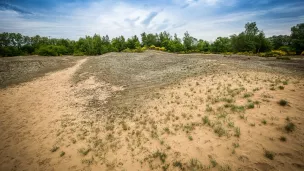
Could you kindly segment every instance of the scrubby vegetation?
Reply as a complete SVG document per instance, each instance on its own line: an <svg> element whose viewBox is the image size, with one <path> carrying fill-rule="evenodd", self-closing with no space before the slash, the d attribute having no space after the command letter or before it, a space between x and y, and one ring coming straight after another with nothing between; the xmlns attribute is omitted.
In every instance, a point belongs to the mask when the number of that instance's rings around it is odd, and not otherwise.
<svg viewBox="0 0 304 171"><path fill-rule="evenodd" d="M187 31L182 39L178 38L176 34L172 37L169 33L165 31L158 34L144 33L141 34L141 42L136 35L126 39L122 35L111 40L108 35L100 37L100 35L96 34L92 36L87 36L76 41L67 39L60 39L36 36L32 37L24 36L19 33L5 33L0 34L0 56L36 55L49 56L72 55L78 56L89 55L99 55L111 52L142 52L148 49L178 53L222 53L225 55L237 54L242 55L258 55L262 57L277 57L277 59L289 60L290 58L285 56L296 55L304 55L304 36L303 38L304 23L300 24L291 28L291 36L284 35L274 36L266 39L264 32L259 30L255 22L245 24L245 31L244 31L237 35L236 34L229 37L219 37L212 43L205 40L194 38Z"/></svg>

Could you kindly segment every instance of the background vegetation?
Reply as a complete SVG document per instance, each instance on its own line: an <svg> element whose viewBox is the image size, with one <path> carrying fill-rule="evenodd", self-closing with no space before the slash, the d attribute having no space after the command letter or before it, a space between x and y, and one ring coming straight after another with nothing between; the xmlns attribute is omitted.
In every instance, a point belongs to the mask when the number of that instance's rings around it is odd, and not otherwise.
<svg viewBox="0 0 304 171"><path fill-rule="evenodd" d="M291 28L291 35L279 35L266 38L264 32L259 30L255 22L245 24L245 30L239 34L232 35L229 37L218 37L214 42L210 42L192 37L188 32L184 33L184 37L180 40L175 33L173 37L167 32L162 32L158 34L144 33L141 34L141 41L136 35L126 39L122 35L111 40L108 35L102 37L96 33L94 36L87 36L76 41L67 39L60 39L36 36L32 37L24 36L19 33L9 33L5 32L0 34L0 56L4 57L9 56L32 55L52 56L69 55L81 56L82 55L99 55L110 52L142 52L147 49L165 51L179 53L191 53L195 52L204 53L221 53L230 54L235 53L249 55L257 54L266 57L271 56L300 55L300 54L304 55L304 23L299 24Z"/></svg>

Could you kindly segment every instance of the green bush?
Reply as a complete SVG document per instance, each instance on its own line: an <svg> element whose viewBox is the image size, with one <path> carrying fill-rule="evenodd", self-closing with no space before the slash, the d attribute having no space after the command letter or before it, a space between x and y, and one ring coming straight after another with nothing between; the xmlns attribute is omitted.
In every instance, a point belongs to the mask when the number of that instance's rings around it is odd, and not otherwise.
<svg viewBox="0 0 304 171"><path fill-rule="evenodd" d="M9 46L7 47L0 47L0 56L3 57L8 57L22 55L21 51L17 48L15 47Z"/></svg>
<svg viewBox="0 0 304 171"><path fill-rule="evenodd" d="M156 47L153 45L151 45L149 49L154 50L155 50Z"/></svg>
<svg viewBox="0 0 304 171"><path fill-rule="evenodd" d="M84 56L85 55L84 52L79 51L75 51L73 54L73 56Z"/></svg>
<svg viewBox="0 0 304 171"><path fill-rule="evenodd" d="M274 50L272 51L263 53L259 53L258 56L263 57L276 57L283 56L287 55L287 53L283 51L279 50Z"/></svg>
<svg viewBox="0 0 304 171"><path fill-rule="evenodd" d="M166 51L166 48L164 47L159 48L160 51Z"/></svg>
<svg viewBox="0 0 304 171"><path fill-rule="evenodd" d="M54 56L67 55L68 53L68 51L66 47L64 46L46 45L48 46L42 46L38 49L36 50L36 54L43 56Z"/></svg>

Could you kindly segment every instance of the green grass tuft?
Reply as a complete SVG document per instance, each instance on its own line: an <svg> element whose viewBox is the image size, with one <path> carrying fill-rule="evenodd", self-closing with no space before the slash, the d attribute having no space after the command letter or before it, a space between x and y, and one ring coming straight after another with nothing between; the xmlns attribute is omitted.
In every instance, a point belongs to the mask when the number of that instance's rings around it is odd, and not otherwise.
<svg viewBox="0 0 304 171"><path fill-rule="evenodd" d="M271 159L269 160L273 160L275 156L276 155L272 152L267 150L265 150L265 154L264 154L266 158Z"/></svg>

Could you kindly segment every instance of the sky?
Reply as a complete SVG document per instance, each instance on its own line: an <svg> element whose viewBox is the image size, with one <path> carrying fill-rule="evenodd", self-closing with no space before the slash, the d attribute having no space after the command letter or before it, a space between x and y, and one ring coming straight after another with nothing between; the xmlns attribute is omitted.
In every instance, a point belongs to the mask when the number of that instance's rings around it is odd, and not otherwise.
<svg viewBox="0 0 304 171"><path fill-rule="evenodd" d="M108 35L112 38L122 35L128 38L134 35L139 35L143 32L150 33L158 33L164 31L168 31L172 36L175 32L180 38L187 30L191 36L209 41L213 41L220 36L228 36L242 32L247 22L256 22L259 29L264 31L267 37L274 35L285 34L289 35L291 27L304 22L304 0L0 0L0 32L12 32L19 33L30 36L38 35L43 36L49 36L53 38L67 38L75 40L86 35L93 35L96 33L102 35Z"/></svg>

